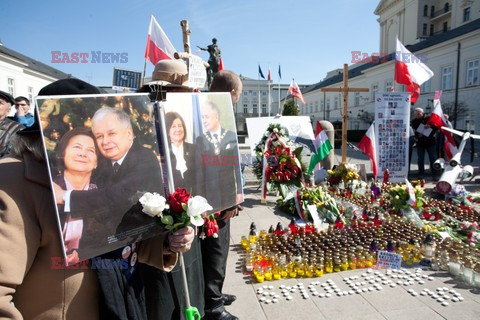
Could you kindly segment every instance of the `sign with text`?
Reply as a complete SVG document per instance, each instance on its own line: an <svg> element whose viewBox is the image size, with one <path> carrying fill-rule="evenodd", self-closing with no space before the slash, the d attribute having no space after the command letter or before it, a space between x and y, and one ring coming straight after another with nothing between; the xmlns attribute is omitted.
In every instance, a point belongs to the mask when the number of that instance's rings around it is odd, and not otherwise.
<svg viewBox="0 0 480 320"><path fill-rule="evenodd" d="M136 89L140 88L141 84L142 73L140 71L136 71L124 69L114 68L112 89L119 91L124 91L124 89L129 89L134 92Z"/></svg>
<svg viewBox="0 0 480 320"><path fill-rule="evenodd" d="M379 270L380 269L401 269L402 255L389 252L385 251L378 251L377 262Z"/></svg>
<svg viewBox="0 0 480 320"><path fill-rule="evenodd" d="M390 92L386 93L375 93L375 122L377 162L379 168L377 178L383 176L383 172L388 169L391 182L403 182L408 173L409 131L410 105L410 93L396 92Z"/></svg>
<svg viewBox="0 0 480 320"><path fill-rule="evenodd" d="M206 69L203 63L203 59L199 57L194 55L190 55L189 58L189 77L188 81L189 87L201 89L204 88L205 84L207 78Z"/></svg>

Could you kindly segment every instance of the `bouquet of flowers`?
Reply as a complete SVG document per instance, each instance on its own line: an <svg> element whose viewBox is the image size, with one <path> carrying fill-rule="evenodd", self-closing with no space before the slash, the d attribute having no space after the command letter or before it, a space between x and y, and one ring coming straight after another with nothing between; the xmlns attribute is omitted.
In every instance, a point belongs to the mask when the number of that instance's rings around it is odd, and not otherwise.
<svg viewBox="0 0 480 320"><path fill-rule="evenodd" d="M312 187L303 187L297 190L297 199L293 198L287 200L279 199L276 204L282 209L293 215L299 209L302 211L300 215L304 214L305 222L314 222L308 210L308 205L315 205L319 214L319 218L331 224L333 224L340 215L340 211L337 203L334 198L325 190L320 186L316 186ZM296 203L298 203L298 209Z"/></svg>
<svg viewBox="0 0 480 320"><path fill-rule="evenodd" d="M399 211L403 209L416 208L422 208L424 201L424 192L423 188L418 185L414 187L415 199L413 205L406 185L395 185L388 189L388 196L390 200L391 205L395 210Z"/></svg>
<svg viewBox="0 0 480 320"><path fill-rule="evenodd" d="M287 192L287 186L293 185L301 187L303 178L303 173L307 168L301 163L301 154L303 147L295 148L294 144L289 140L287 129L278 124L271 124L268 128L261 140L255 149L256 159L253 165L253 171L256 176L261 182L263 177L266 184L267 191L278 189L284 199Z"/></svg>
<svg viewBox="0 0 480 320"><path fill-rule="evenodd" d="M350 182L348 181L358 180L359 176L357 166L353 165L345 164L341 164L334 170L328 170L327 173L329 174L328 181L332 186L336 186L343 182L344 184Z"/></svg>
<svg viewBox="0 0 480 320"><path fill-rule="evenodd" d="M177 230L192 224L196 226L202 226L204 223L203 213L213 209L208 203L206 199L200 196L194 196L194 197L183 188L177 188L174 193L171 193L168 197L168 201L162 196L157 193L146 192L139 200L143 207L142 212L154 218L165 227L166 230Z"/></svg>

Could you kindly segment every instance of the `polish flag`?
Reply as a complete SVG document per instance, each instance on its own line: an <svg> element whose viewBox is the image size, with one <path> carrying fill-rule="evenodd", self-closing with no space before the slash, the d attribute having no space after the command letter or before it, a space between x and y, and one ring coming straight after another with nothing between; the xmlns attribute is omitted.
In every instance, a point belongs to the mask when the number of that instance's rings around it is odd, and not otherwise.
<svg viewBox="0 0 480 320"><path fill-rule="evenodd" d="M362 138L358 145L358 148L362 150L370 159L371 160L372 170L375 178L377 176L378 168L377 170L376 151L376 142L374 124L373 122L372 124Z"/></svg>
<svg viewBox="0 0 480 320"><path fill-rule="evenodd" d="M442 93L441 89L435 92L434 101L434 110L428 119L427 124L435 127L441 131L445 138L444 146L445 154L448 159L451 159L458 151L455 141L451 132L442 129L441 127L450 127L443 113L441 106L440 99Z"/></svg>
<svg viewBox="0 0 480 320"><path fill-rule="evenodd" d="M431 70L408 50L403 45L397 38L396 43L395 79L395 82L406 85L407 91L411 93L411 103L414 104L417 100L420 94L420 86L431 78L434 74Z"/></svg>
<svg viewBox="0 0 480 320"><path fill-rule="evenodd" d="M268 71L267 80L269 81L273 80L271 78L271 72L270 67L268 67Z"/></svg>
<svg viewBox="0 0 480 320"><path fill-rule="evenodd" d="M145 54L145 58L155 65L158 61L166 59L174 59L174 54L176 50L161 27L153 16L151 16L150 24Z"/></svg>
<svg viewBox="0 0 480 320"><path fill-rule="evenodd" d="M224 70L223 60L220 56L219 66L218 67L218 71Z"/></svg>
<svg viewBox="0 0 480 320"><path fill-rule="evenodd" d="M305 103L305 102L302 94L298 85L293 78L292 81L289 87L288 91L293 97L298 98L304 105Z"/></svg>
<svg viewBox="0 0 480 320"><path fill-rule="evenodd" d="M416 202L415 191L413 187L409 181L407 180L409 179L405 179L406 183L407 190L409 195L409 200L408 198L407 203L411 205L414 209L416 206Z"/></svg>

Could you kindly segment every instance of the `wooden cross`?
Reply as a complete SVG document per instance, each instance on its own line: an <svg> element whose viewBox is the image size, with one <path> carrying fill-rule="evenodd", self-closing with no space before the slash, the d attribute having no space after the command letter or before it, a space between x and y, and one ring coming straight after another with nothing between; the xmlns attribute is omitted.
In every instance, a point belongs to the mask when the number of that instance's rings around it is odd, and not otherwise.
<svg viewBox="0 0 480 320"><path fill-rule="evenodd" d="M369 92L369 88L348 88L348 64L344 64L343 81L343 87L337 88L321 88L321 92L341 92L343 96L343 104L342 127L342 163L345 164L347 163L346 158L347 136L348 116L348 92Z"/></svg>

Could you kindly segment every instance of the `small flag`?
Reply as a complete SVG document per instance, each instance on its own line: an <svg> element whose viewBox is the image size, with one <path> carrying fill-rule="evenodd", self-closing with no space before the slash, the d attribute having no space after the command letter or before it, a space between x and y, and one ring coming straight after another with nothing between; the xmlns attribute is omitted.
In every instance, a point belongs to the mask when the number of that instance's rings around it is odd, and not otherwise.
<svg viewBox="0 0 480 320"><path fill-rule="evenodd" d="M218 71L224 70L223 60L224 59L220 58L218 69Z"/></svg>
<svg viewBox="0 0 480 320"><path fill-rule="evenodd" d="M259 77L263 78L264 80L265 78L261 69L260 65L258 65L258 69Z"/></svg>
<svg viewBox="0 0 480 320"><path fill-rule="evenodd" d="M376 158L376 142L374 124L373 122L372 124L369 128L366 133L362 138L358 145L359 150L360 149L370 158L374 177L376 177L378 172Z"/></svg>
<svg viewBox="0 0 480 320"><path fill-rule="evenodd" d="M331 143L322 127L317 120L315 135L315 139L313 142L316 150L316 154L311 157L308 172L309 175L313 170L316 164L322 161L329 154L332 149Z"/></svg>
<svg viewBox="0 0 480 320"><path fill-rule="evenodd" d="M406 85L406 89L411 93L411 103L414 104L417 100L420 94L420 86L431 78L434 74L431 70L407 49L403 45L397 38L396 49L395 74L395 82Z"/></svg>
<svg viewBox="0 0 480 320"><path fill-rule="evenodd" d="M268 70L267 80L269 81L273 80L271 78L271 72L270 67L269 65Z"/></svg>
<svg viewBox="0 0 480 320"><path fill-rule="evenodd" d="M279 65L278 71L279 79L281 80L282 77L281 72L281 66Z"/></svg>
<svg viewBox="0 0 480 320"><path fill-rule="evenodd" d="M300 89L294 79L292 79L292 81L289 87L288 91L293 97L298 98L304 105L305 103L302 93L301 93Z"/></svg>
<svg viewBox="0 0 480 320"><path fill-rule="evenodd" d="M169 39L154 17L155 16L151 16L145 54L145 58L151 62L154 66L159 61L165 59L174 59L174 54L176 51Z"/></svg>
<svg viewBox="0 0 480 320"><path fill-rule="evenodd" d="M445 136L444 142L444 146L446 158L451 159L458 151L456 143L451 132L441 129L441 127L451 127L448 122L443 113L441 106L440 99L442 92L441 90L436 90L434 98L434 110L428 119L427 124L435 127L440 130L440 132Z"/></svg>

